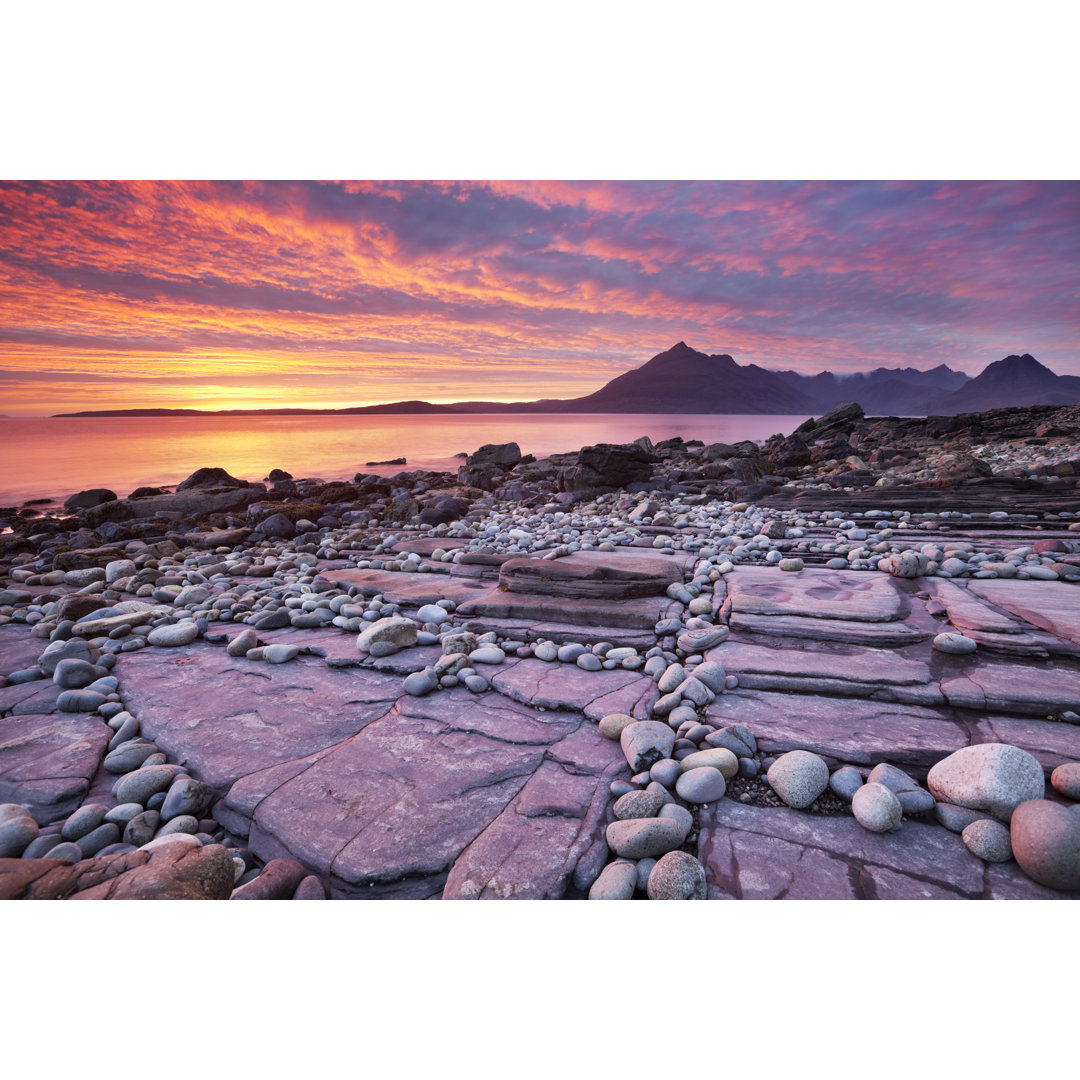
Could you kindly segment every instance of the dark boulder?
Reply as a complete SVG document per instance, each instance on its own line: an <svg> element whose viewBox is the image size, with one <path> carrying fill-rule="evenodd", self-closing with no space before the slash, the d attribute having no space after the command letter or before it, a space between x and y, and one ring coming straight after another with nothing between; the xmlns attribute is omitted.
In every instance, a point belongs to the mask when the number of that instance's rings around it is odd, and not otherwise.
<svg viewBox="0 0 1080 1080"><path fill-rule="evenodd" d="M582 448L578 456L577 464L560 470L558 479L560 490L591 495L616 490L633 483L643 483L651 478L653 465L658 458L639 443L621 444L610 444L602 443Z"/></svg>
<svg viewBox="0 0 1080 1080"><path fill-rule="evenodd" d="M246 487L249 483L232 476L224 469L204 467L198 469L178 485L176 490L180 491Z"/></svg>
<svg viewBox="0 0 1080 1080"><path fill-rule="evenodd" d="M466 457L466 465L497 465L503 468L510 468L522 461L522 454L516 441L505 444L486 444L482 446L473 454Z"/></svg>
<svg viewBox="0 0 1080 1080"><path fill-rule="evenodd" d="M118 499L116 493L107 489L88 489L72 495L64 502L64 509L85 509Z"/></svg>

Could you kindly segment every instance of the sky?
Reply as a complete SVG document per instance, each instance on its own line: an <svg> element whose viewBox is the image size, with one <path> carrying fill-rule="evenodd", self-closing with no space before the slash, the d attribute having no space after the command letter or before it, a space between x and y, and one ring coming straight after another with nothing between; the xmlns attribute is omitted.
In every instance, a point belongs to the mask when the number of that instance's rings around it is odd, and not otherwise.
<svg viewBox="0 0 1080 1080"><path fill-rule="evenodd" d="M509 401L586 395L681 340L696 349L775 369L852 372L880 366L930 368L943 363L972 375L1007 354L1028 352L1059 374L1080 374L1080 184L1073 182L644 182L139 182L0 182L0 414L35 415L83 409L162 407L202 408L342 407L412 399Z"/></svg>

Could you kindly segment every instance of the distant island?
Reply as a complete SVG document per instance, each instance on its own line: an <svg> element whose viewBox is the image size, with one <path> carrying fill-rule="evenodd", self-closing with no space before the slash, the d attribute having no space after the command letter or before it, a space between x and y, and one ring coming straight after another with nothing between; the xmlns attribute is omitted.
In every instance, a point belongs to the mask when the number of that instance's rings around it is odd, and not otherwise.
<svg viewBox="0 0 1080 1080"><path fill-rule="evenodd" d="M180 416L229 416L322 415L333 414L348 415L371 414L410 414L453 413L463 411L454 407L413 400L384 404L336 409L286 407L259 409L241 409L211 410L152 408L82 411L70 413L53 414L53 418L90 417L157 417Z"/></svg>
<svg viewBox="0 0 1080 1080"><path fill-rule="evenodd" d="M611 380L594 393L577 398L511 402L465 401L442 405L417 400L339 409L282 408L211 410L181 409L133 409L85 411L55 415L63 417L263 416L510 413L792 414L821 415L841 403L857 401L868 415L945 415L1033 405L1068 405L1080 403L1080 376L1059 376L1029 354L1012 355L990 364L975 378L941 365L926 372L912 368L878 368L867 372L840 374L824 371L814 375L764 369L754 364L740 365L728 354L707 355L680 342L637 368Z"/></svg>

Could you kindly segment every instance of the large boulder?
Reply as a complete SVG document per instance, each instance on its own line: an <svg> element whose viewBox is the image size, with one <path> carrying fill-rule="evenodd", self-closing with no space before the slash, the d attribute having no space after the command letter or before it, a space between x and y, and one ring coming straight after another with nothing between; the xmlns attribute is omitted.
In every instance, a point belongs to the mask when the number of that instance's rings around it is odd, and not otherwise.
<svg viewBox="0 0 1080 1080"><path fill-rule="evenodd" d="M577 492L589 495L616 490L633 483L645 482L651 478L653 465L657 456L638 443L620 444L600 444L585 447L579 452L577 464L560 470L558 479L560 491Z"/></svg>
<svg viewBox="0 0 1080 1080"><path fill-rule="evenodd" d="M198 469L177 486L176 491L201 490L244 487L249 486L248 482L232 476L225 469L204 467Z"/></svg>
<svg viewBox="0 0 1080 1080"><path fill-rule="evenodd" d="M504 444L484 444L473 454L466 457L466 465L496 465L506 469L511 468L522 460L522 454L516 441Z"/></svg>
<svg viewBox="0 0 1080 1080"><path fill-rule="evenodd" d="M1022 803L1042 799L1045 791L1044 769L1031 754L1017 747L999 743L987 743L964 747L945 758L930 769L927 779L928 786L935 799L975 810L984 811L1003 821L1010 821L1014 810Z"/></svg>
<svg viewBox="0 0 1080 1080"><path fill-rule="evenodd" d="M64 509L83 509L97 506L103 503L113 501L117 499L116 493L107 489L88 489L69 496L64 503Z"/></svg>

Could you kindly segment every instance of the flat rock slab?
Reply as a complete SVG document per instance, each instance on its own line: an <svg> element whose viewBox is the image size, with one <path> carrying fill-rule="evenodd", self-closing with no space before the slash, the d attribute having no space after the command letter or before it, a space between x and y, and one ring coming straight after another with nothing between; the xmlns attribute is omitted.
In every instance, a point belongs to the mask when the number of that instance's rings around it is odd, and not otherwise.
<svg viewBox="0 0 1080 1080"><path fill-rule="evenodd" d="M897 833L877 834L865 830L851 817L821 817L788 809L745 806L724 798L702 812L698 858L705 865L709 899L977 899L986 891L984 864L967 850L959 836L939 826L906 820ZM1012 863L1017 876L1023 873Z"/></svg>
<svg viewBox="0 0 1080 1080"><path fill-rule="evenodd" d="M341 742L387 711L401 693L400 679L359 669L330 670L321 659L304 657L280 666L229 657L224 649L198 642L172 651L180 655L166 657L148 650L119 655L116 667L127 708L139 717L143 736L153 739L173 760L190 765L193 775L223 792L239 777Z"/></svg>
<svg viewBox="0 0 1080 1080"><path fill-rule="evenodd" d="M884 574L862 575L808 568L796 574L779 574L772 568L740 568L727 575L726 580L732 611L749 614L804 616L825 619L834 618L848 621L891 622L902 618L907 601L892 579Z"/></svg>
<svg viewBox="0 0 1080 1080"><path fill-rule="evenodd" d="M970 581L968 588L976 595L1034 625L1055 635L1080 644L1080 587L1073 583L1007 579Z"/></svg>
<svg viewBox="0 0 1080 1080"><path fill-rule="evenodd" d="M742 691L721 695L707 710L706 722L719 726L742 723L753 731L762 750L772 755L796 749L805 749L859 765L874 765L884 760L895 764L927 767L973 741L968 726L937 710L851 698L832 698L816 695Z"/></svg>
<svg viewBox="0 0 1080 1080"><path fill-rule="evenodd" d="M458 605L475 597L488 586L483 583L467 578L456 578L440 573L413 573L368 569L327 570L317 575L316 581L325 581L341 589L356 587L360 595L367 597L382 595L390 602L410 606L419 606L436 603L439 599L451 599Z"/></svg>
<svg viewBox="0 0 1080 1080"><path fill-rule="evenodd" d="M472 697L467 691L447 691L434 704L424 699L408 700L292 777L256 804L249 840L252 849L266 858L292 853L330 883L332 895L416 897L439 895L456 858L505 809L539 767L550 747L581 726L581 718L556 714L536 715L504 700ZM580 792L566 796L578 807L584 797Z"/></svg>
<svg viewBox="0 0 1080 1080"><path fill-rule="evenodd" d="M64 691L50 679L42 679L0 688L0 714L9 715L42 714L54 712L58 698Z"/></svg>
<svg viewBox="0 0 1080 1080"><path fill-rule="evenodd" d="M541 640L550 640L561 644L570 643L595 644L600 637L616 646L628 646L636 648L643 652L653 647L657 638L651 627L647 629L633 629L614 627L577 626L564 623L538 621L526 619L502 619L485 616L469 618L460 628L479 634L495 631L506 640L517 640L531 643Z"/></svg>
<svg viewBox="0 0 1080 1080"><path fill-rule="evenodd" d="M499 575L499 586L509 592L586 599L627 599L664 594L669 585L683 580L683 568L687 560L685 555L679 558L630 549L623 551L603 552L585 551L554 559L528 557L511 559L502 564Z"/></svg>
<svg viewBox="0 0 1080 1080"><path fill-rule="evenodd" d="M992 743L998 742L1016 746L1032 754L1048 773L1062 763L1080 761L1080 725L1048 721L1044 719L1023 719L993 715L979 718L974 724L974 741Z"/></svg>
<svg viewBox="0 0 1080 1080"><path fill-rule="evenodd" d="M506 618L536 622L554 622L596 628L596 641L602 640L605 628L619 628L653 630L657 622L673 614L678 615L683 609L682 605L665 597L652 597L615 601L548 597L538 595L516 594L489 587L469 601L458 606L456 614L463 619L486 618Z"/></svg>
<svg viewBox="0 0 1080 1080"><path fill-rule="evenodd" d="M961 674L942 676L940 685L948 703L955 707L984 711L989 710L1025 715L1045 716L1063 711L1080 711L1080 670L1069 661L1023 665L984 659Z"/></svg>
<svg viewBox="0 0 1080 1080"><path fill-rule="evenodd" d="M0 675L5 676L14 671L37 667L39 657L49 643L46 639L33 637L26 627L15 624L0 626Z"/></svg>
<svg viewBox="0 0 1080 1080"><path fill-rule="evenodd" d="M944 606L949 620L960 631L972 630L1004 634L1021 634L1031 628L992 607L967 587L947 580L928 577L920 580L920 585Z"/></svg>
<svg viewBox="0 0 1080 1080"><path fill-rule="evenodd" d="M785 638L796 638L877 647L902 647L926 640L930 634L900 622L875 622L788 615L759 615L733 611L729 620L732 630Z"/></svg>
<svg viewBox="0 0 1080 1080"><path fill-rule="evenodd" d="M568 709L583 713L593 701L632 686L636 688L639 697L647 692L653 680L638 673L619 669L608 671L588 672L571 663L547 662L530 658L518 662L511 669L499 668L491 681L492 688L521 703L544 709Z"/></svg>
<svg viewBox="0 0 1080 1080"><path fill-rule="evenodd" d="M741 684L743 674L767 676L773 675L815 679L841 680L871 687L885 685L922 685L932 681L929 666L921 661L906 659L886 650L835 646L826 651L807 648L782 648L727 642L709 651L706 656L723 664L725 670L739 675ZM763 685L759 679L755 685Z"/></svg>
<svg viewBox="0 0 1080 1080"><path fill-rule="evenodd" d="M99 717L86 714L21 714L0 720L0 803L20 803L26 805L40 826L62 819L79 806L88 792L113 733Z"/></svg>

